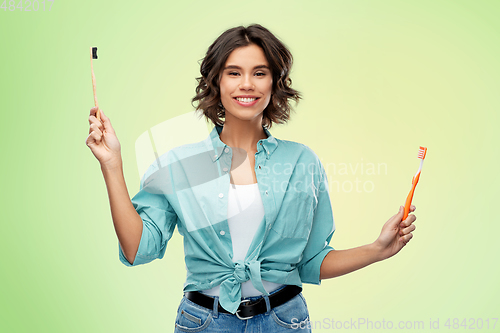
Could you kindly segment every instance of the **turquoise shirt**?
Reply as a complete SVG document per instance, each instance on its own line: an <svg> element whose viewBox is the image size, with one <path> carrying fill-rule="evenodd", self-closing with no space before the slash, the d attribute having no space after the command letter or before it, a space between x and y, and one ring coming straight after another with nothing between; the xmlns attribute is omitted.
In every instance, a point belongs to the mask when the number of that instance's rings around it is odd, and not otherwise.
<svg viewBox="0 0 500 333"><path fill-rule="evenodd" d="M185 262L188 272L183 291L205 290L220 285L219 303L228 311L235 313L241 301L241 283L250 280L256 289L267 295L262 283L262 279L275 283L302 286L302 283L320 284L320 268L325 255L334 248L328 245L335 230L327 178L324 168L317 155L306 145L273 137L267 128L263 128L268 138L259 140L255 157L255 171L265 213L244 260L232 262L232 245L227 216L231 165L243 161L233 161L233 149L221 141L219 135L223 127L215 126L208 137L203 141L174 148L161 156L149 167L141 180L140 190L131 200L143 223L143 230L138 250L133 264L128 263L119 245L119 259L127 266L141 265L163 257L168 243L176 226L184 239Z"/></svg>

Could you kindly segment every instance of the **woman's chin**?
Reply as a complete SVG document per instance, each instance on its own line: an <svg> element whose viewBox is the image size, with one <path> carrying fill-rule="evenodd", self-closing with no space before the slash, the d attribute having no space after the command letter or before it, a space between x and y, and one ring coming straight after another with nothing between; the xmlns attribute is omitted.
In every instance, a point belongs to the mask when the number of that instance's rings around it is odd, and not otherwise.
<svg viewBox="0 0 500 333"><path fill-rule="evenodd" d="M259 112L252 111L250 110L246 111L242 110L244 111L233 112L235 113L230 113L230 118L232 118L237 121L256 121L260 119L262 119L262 115L263 111ZM228 119L228 113L226 109L226 122ZM229 120L232 121L234 120Z"/></svg>

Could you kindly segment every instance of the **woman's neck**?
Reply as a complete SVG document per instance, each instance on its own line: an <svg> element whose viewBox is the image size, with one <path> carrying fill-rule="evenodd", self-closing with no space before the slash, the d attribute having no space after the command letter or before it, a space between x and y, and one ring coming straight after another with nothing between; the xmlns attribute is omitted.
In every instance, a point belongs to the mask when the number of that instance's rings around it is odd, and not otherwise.
<svg viewBox="0 0 500 333"><path fill-rule="evenodd" d="M257 148L257 144L259 140L268 138L262 126L262 119L251 121L229 118L226 117L224 125L220 135L221 141L231 147L237 148L241 148L248 152L256 152Z"/></svg>

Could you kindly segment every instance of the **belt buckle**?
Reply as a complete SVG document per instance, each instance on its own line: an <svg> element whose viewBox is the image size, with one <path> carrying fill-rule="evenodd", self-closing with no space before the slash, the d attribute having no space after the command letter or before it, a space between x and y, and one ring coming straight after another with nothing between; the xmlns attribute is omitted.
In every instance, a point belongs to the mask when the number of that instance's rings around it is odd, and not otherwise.
<svg viewBox="0 0 500 333"><path fill-rule="evenodd" d="M255 316L246 317L242 317L237 313L241 311L241 310L238 309L235 314L240 320L245 320L253 318ZM251 301L247 299L248 300L242 300L240 303L240 305L244 303L247 303Z"/></svg>

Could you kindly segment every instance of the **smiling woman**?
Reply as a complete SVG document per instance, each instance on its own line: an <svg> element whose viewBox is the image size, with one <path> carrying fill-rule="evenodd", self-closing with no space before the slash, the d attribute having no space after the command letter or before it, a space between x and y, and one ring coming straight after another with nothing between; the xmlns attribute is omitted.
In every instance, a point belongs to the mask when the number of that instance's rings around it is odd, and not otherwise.
<svg viewBox="0 0 500 333"><path fill-rule="evenodd" d="M192 102L199 102L195 109L200 111L215 124L222 126L224 123L222 119L226 116L225 111L233 103L224 103L221 99L226 97L221 95L223 80L227 82L227 76L238 77L237 82L247 89L258 82L262 83L271 84L270 98L254 103L262 107L263 115L262 123L267 128L271 128L273 123L284 124L289 120L291 108L290 101L298 102L301 97L299 92L291 87L291 80L289 76L293 61L293 57L287 47L268 30L260 25L255 24L247 27L236 27L226 31L209 47L200 69L202 76L198 78L197 93ZM247 98L261 97L241 91L235 96L234 86L230 98L238 97ZM253 106L250 101L241 102L241 106ZM231 89L229 82L227 88ZM234 63L237 59L240 63ZM250 78L255 77L258 81Z"/></svg>
<svg viewBox="0 0 500 333"><path fill-rule="evenodd" d="M228 58L220 80L220 88L221 102L225 111L225 123L231 122L234 117L244 120L250 120L254 119L260 124L260 119L264 110L268 105L271 98L272 84L272 76L266 58L262 49L255 44L251 44L234 50Z"/></svg>
<svg viewBox="0 0 500 333"><path fill-rule="evenodd" d="M187 275L175 323L175 332L291 332L299 329L310 331L309 314L305 300L301 292L303 283L320 284L321 280L345 274L396 254L412 237L414 214L402 222L402 209L385 224L378 239L371 244L348 250L334 250L329 244L335 229L326 172L318 156L305 144L276 138L268 131L273 123L283 124L289 119L292 100L298 101L301 95L291 87L289 75L292 63L291 53L271 32L259 25L228 29L209 48L201 66L194 102L198 102L197 110L215 125L206 140L176 147L159 157L149 168L141 180L140 191L130 200L124 180L119 142L107 116L102 112L102 120L96 119L97 108L91 108L89 136L86 143L100 162L109 195L113 221L119 242L119 259L125 266L136 266L163 258L167 245L176 227L183 237Z"/></svg>

